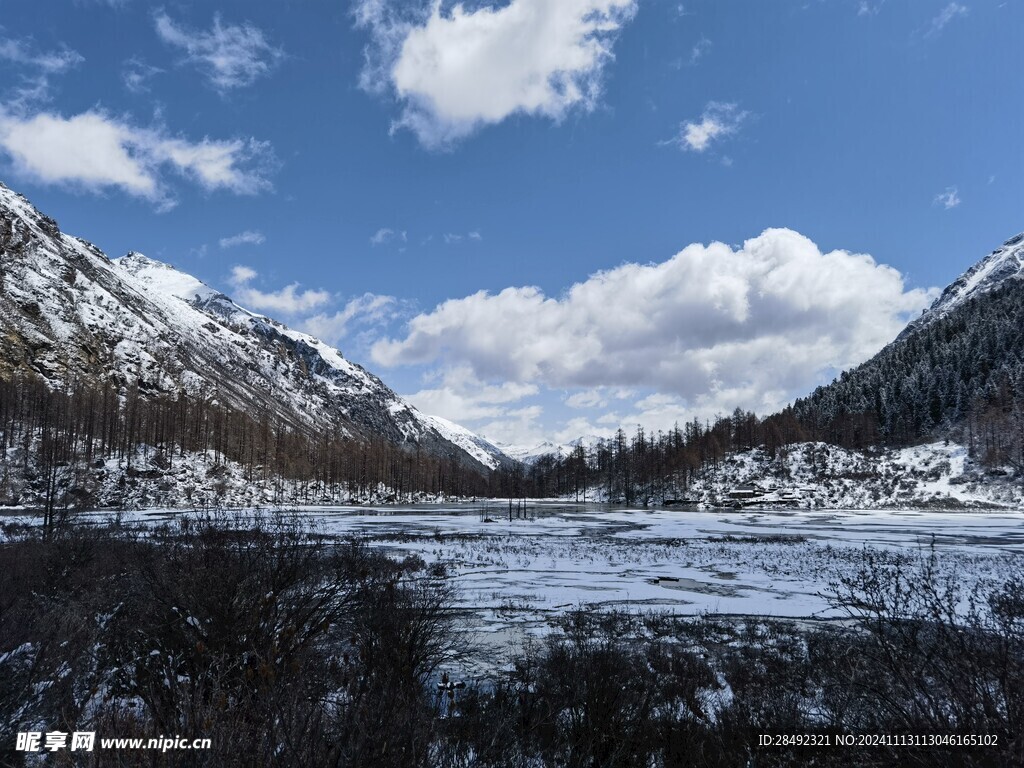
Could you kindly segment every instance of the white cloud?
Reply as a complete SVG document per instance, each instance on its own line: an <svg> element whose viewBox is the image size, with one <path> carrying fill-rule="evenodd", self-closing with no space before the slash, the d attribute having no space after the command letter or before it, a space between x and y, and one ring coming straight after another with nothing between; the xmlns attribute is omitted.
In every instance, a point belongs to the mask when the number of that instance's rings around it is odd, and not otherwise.
<svg viewBox="0 0 1024 768"><path fill-rule="evenodd" d="M375 234L370 237L370 243L374 246L380 246L398 240L404 243L407 241L407 233L404 231L398 231L387 228L379 228Z"/></svg>
<svg viewBox="0 0 1024 768"><path fill-rule="evenodd" d="M712 47L712 42L706 38L702 37L692 48L688 62L688 66L696 66L701 59L708 53Z"/></svg>
<svg viewBox="0 0 1024 768"><path fill-rule="evenodd" d="M30 43L26 41L8 38L2 38L0 42L0 60L31 67L37 69L46 74L60 74L84 62L84 58L77 52L66 47L53 51L41 53L32 51Z"/></svg>
<svg viewBox="0 0 1024 768"><path fill-rule="evenodd" d="M518 408L510 408L503 411L499 417L481 424L475 431L493 442L508 445L537 445L547 439L542 424L541 419L544 413L543 407L539 405L531 405Z"/></svg>
<svg viewBox="0 0 1024 768"><path fill-rule="evenodd" d="M84 62L84 58L78 52L63 46L53 51L41 52L35 51L31 41L9 38L0 38L0 62L5 62L23 70L19 82L8 93L8 105L20 109L34 102L47 101L50 97L50 78L62 74Z"/></svg>
<svg viewBox="0 0 1024 768"><path fill-rule="evenodd" d="M398 311L399 301L393 296L375 294L367 292L361 296L354 298L347 302L344 308L332 314L320 313L302 320L300 325L303 330L330 343L336 344L348 335L352 326L357 325L366 326L381 325L393 318Z"/></svg>
<svg viewBox="0 0 1024 768"><path fill-rule="evenodd" d="M223 189L239 194L253 194L270 187L258 165L270 159L269 145L250 139L218 141L206 138L193 142L167 134L164 130L139 127L95 109L70 117L48 112L25 115L0 107L0 150L11 158L15 172L43 183L69 185L91 190L117 188L131 195L148 199L167 209L174 204L161 174L168 168L187 177L207 191Z"/></svg>
<svg viewBox="0 0 1024 768"><path fill-rule="evenodd" d="M149 93L149 81L155 76L164 72L164 70L146 63L137 57L125 61L122 73L122 82L127 90L136 94Z"/></svg>
<svg viewBox="0 0 1024 768"><path fill-rule="evenodd" d="M394 127L411 129L425 147L445 147L486 125L496 124L517 113L560 120L573 108L591 109L597 104L604 66L613 58L612 49L617 33L637 10L637 0L514 0L500 7L484 5L467 9L461 2L445 8L436 0L427 8L380 0L360 0L356 6L356 24L372 33L360 84L369 92L393 92L404 108Z"/></svg>
<svg viewBox="0 0 1024 768"><path fill-rule="evenodd" d="M251 268L243 265L233 267L229 280L236 290L235 297L241 305L251 309L278 312L287 315L294 315L312 310L330 301L332 297L330 292L323 290L307 290L299 292L299 283L293 283L276 292L263 292L249 285L259 274Z"/></svg>
<svg viewBox="0 0 1024 768"><path fill-rule="evenodd" d="M262 232L247 230L232 236L219 239L219 248L226 249L242 245L260 245L264 243L266 239Z"/></svg>
<svg viewBox="0 0 1024 768"><path fill-rule="evenodd" d="M219 14L215 15L212 28L206 31L185 28L174 21L162 10L155 13L154 20L157 35L166 43L185 51L187 62L195 65L202 70L215 89L222 92L235 88L251 85L259 78L268 74L284 57L283 51L269 43L261 30L251 24L223 25Z"/></svg>
<svg viewBox="0 0 1024 768"><path fill-rule="evenodd" d="M740 110L735 103L709 102L698 121L688 121L681 124L679 135L672 141L685 150L703 152L709 148L712 142L716 142L722 138L737 133L744 120L749 116L748 112Z"/></svg>
<svg viewBox="0 0 1024 768"><path fill-rule="evenodd" d="M565 399L565 404L572 408L602 408L607 406L608 401L601 388L594 388L581 391L573 394Z"/></svg>
<svg viewBox="0 0 1024 768"><path fill-rule="evenodd" d="M935 205L942 205L947 211L960 205L961 200L958 194L958 189L955 185L946 188L943 192L935 196L933 203Z"/></svg>
<svg viewBox="0 0 1024 768"><path fill-rule="evenodd" d="M720 243L689 246L667 261L654 264L629 263L591 276L554 299L535 287L508 288L495 295L484 291L447 302L410 320L403 338L379 340L370 351L374 362L384 365L424 364L466 368L480 381L563 388L627 387L677 396L690 408L745 407L763 411L778 407L793 394L804 393L828 374L863 361L893 338L911 317L930 303L935 291L906 290L900 273L864 255L838 250L823 254L808 238L786 229L770 229L736 249Z"/></svg>
<svg viewBox="0 0 1024 768"><path fill-rule="evenodd" d="M951 2L941 10L937 16L932 19L925 33L925 37L932 37L938 35L950 22L959 17L967 16L969 9L965 6L955 2Z"/></svg>
<svg viewBox="0 0 1024 768"><path fill-rule="evenodd" d="M508 417L509 411L506 406L538 393L538 386L529 383L505 382L491 384L481 381L468 365L457 365L445 369L437 375L435 385L406 396L417 408L426 413L442 416L457 423Z"/></svg>
<svg viewBox="0 0 1024 768"><path fill-rule="evenodd" d="M238 286L249 282L258 276L258 272L249 267L242 265L236 265L232 270L231 275L229 279L232 284Z"/></svg>
<svg viewBox="0 0 1024 768"><path fill-rule="evenodd" d="M442 235L443 242L446 244L458 244L465 240L468 240L476 242L480 242L484 239L479 231L471 231L465 234L457 233L446 233Z"/></svg>

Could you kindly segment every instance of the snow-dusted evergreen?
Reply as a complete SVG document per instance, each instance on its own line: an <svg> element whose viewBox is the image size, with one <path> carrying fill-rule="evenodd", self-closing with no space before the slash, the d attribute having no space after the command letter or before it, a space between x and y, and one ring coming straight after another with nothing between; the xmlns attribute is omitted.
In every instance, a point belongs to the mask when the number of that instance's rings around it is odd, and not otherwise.
<svg viewBox="0 0 1024 768"><path fill-rule="evenodd" d="M925 313L913 322L900 334L906 336L942 317L971 298L996 290L1009 281L1018 281L1024 278L1024 233L1020 233L1004 242L1001 246L979 261L948 286Z"/></svg>
<svg viewBox="0 0 1024 768"><path fill-rule="evenodd" d="M942 504L950 505L1021 504L1024 456L1024 235L1017 235L967 271L944 291L932 307L871 359L778 413L762 418L742 410L707 421L695 421L655 433L619 434L581 452L553 449L548 457L533 457L526 478L541 495L598 498L630 503L659 503L669 498L707 504L767 504L783 506L890 508ZM907 451L920 452L920 461Z"/></svg>

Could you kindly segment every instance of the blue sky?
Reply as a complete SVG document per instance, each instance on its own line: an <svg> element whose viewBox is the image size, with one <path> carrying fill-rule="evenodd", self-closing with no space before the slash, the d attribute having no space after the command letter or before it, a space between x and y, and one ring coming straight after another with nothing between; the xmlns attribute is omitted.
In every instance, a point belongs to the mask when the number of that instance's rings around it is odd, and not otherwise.
<svg viewBox="0 0 1024 768"><path fill-rule="evenodd" d="M500 0L462 4L385 0L143 3L139 0L0 1L0 177L61 223L114 256L135 249L192 273L251 307L321 335L425 409L465 424L498 441L521 443L606 433L619 425L669 428L674 421L743 407L769 411L876 351L945 284L1003 240L1024 228L1024 99L1018 70L1022 3L936 0L693 0Z"/></svg>

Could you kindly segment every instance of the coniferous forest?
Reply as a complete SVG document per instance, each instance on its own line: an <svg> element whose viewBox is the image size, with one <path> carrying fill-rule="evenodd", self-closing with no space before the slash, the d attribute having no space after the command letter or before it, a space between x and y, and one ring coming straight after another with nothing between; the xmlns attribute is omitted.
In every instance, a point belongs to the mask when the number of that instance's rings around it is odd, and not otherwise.
<svg viewBox="0 0 1024 768"><path fill-rule="evenodd" d="M704 421L696 420L651 434L641 428L559 456L544 456L529 465L507 465L489 473L453 457L439 458L410 446L296 429L293 424L266 414L241 412L208 401L148 395L143 391L79 381L56 391L31 373L0 381L0 445L12 459L4 463L0 494L11 504L23 496L37 501L51 515L57 511L95 507L96 470L113 458L131 475L140 457L160 465L176 455L203 454L214 464L231 461L240 466L245 482L270 489L273 499L295 503L314 503L373 495L382 500L410 500L419 495L454 497L542 497L603 498L639 505L684 497L690 485L734 452L762 448L770 458L799 442L816 441L851 449L906 446L931 439L952 438L967 446L972 457L983 465L1024 467L1024 296L1012 282L988 294L971 299L922 327L913 327L875 357L781 411L764 417L742 409Z"/></svg>

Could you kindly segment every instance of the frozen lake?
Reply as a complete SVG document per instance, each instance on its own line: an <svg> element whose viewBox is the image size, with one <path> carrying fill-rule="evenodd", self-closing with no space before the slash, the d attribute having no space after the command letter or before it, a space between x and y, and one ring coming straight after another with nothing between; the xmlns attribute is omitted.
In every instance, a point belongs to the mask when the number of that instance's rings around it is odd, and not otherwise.
<svg viewBox="0 0 1024 768"><path fill-rule="evenodd" d="M676 614L718 613L813 619L837 618L826 597L835 580L860 568L869 550L908 570L934 550L943 571L966 583L1002 580L1024 564L1024 511L874 511L626 509L612 506L538 503L528 506L529 519L508 520L507 506L495 501L488 504L423 505L374 509L354 507L296 509L296 513L325 533L344 538L357 538L397 556L420 555L428 564L443 563L459 591L459 604L471 626L482 633L544 634L552 616L577 607L670 612ZM128 520L151 522L175 514L164 510L129 513Z"/></svg>

